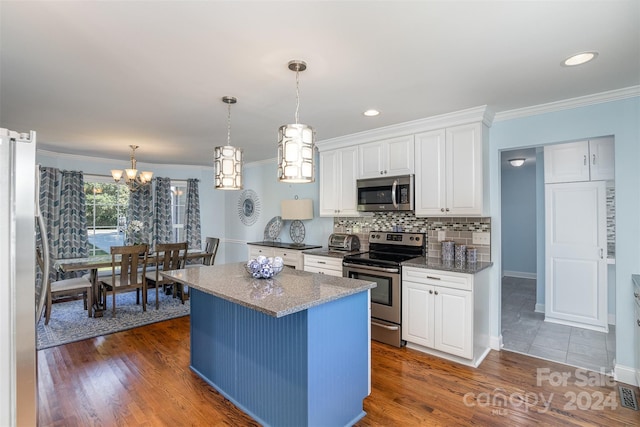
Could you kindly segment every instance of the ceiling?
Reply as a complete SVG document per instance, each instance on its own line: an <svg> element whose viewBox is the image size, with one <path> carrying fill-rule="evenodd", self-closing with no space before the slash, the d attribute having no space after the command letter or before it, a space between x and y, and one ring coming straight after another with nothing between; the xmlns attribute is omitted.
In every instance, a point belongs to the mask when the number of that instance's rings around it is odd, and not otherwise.
<svg viewBox="0 0 640 427"><path fill-rule="evenodd" d="M309 68L300 74L300 122L315 127L317 141L482 105L499 112L638 85L640 81L640 1L448 1L346 1L256 2L240 1L58 1L36 2L0 1L0 126L18 131L36 130L39 148L58 152L127 160L130 144L140 145L136 157L140 162L211 166L214 146L227 144L227 105L220 100L225 94L239 98L231 110L231 143L244 149L246 162L275 158L278 126L295 121L295 73L286 68L289 60L303 59ZM568 55L589 50L600 52L595 61L575 68L559 65ZM382 111L378 117L366 117L361 113L370 107Z"/></svg>

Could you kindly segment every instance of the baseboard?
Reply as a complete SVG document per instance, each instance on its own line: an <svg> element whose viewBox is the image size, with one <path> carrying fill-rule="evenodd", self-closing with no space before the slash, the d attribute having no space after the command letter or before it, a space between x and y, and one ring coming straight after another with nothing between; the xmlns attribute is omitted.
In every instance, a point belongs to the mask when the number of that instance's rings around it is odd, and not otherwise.
<svg viewBox="0 0 640 427"><path fill-rule="evenodd" d="M545 313L545 304L541 304L537 303L535 305L534 311L538 313Z"/></svg>
<svg viewBox="0 0 640 427"><path fill-rule="evenodd" d="M611 325L615 325L616 323L616 318L615 314L608 314L608 324Z"/></svg>
<svg viewBox="0 0 640 427"><path fill-rule="evenodd" d="M639 386L638 381L636 376L636 372L634 368L617 364L616 364L614 368L614 378L616 381L624 383L635 386Z"/></svg>
<svg viewBox="0 0 640 427"><path fill-rule="evenodd" d="M491 349L500 351L502 349L503 343L503 338L501 334L498 336L490 336L489 343L489 345Z"/></svg>
<svg viewBox="0 0 640 427"><path fill-rule="evenodd" d="M520 278L527 279L534 279L534 281L537 277L536 273L523 272L513 271L509 271L505 270L504 272L503 270L503 277L507 276L508 277Z"/></svg>

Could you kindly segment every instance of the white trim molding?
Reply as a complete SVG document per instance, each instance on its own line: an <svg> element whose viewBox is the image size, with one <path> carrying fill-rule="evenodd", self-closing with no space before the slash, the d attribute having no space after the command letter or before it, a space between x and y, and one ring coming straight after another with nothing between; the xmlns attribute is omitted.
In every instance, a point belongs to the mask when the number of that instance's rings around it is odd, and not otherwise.
<svg viewBox="0 0 640 427"><path fill-rule="evenodd" d="M499 112L495 114L494 122L509 120L547 113L570 109L608 102L640 96L640 86L633 86L625 88L619 89L573 98L532 106L516 109Z"/></svg>
<svg viewBox="0 0 640 427"><path fill-rule="evenodd" d="M614 371L614 378L616 381L624 383L635 386L640 386L637 379L635 369L631 367L625 366L619 364L615 364Z"/></svg>
<svg viewBox="0 0 640 427"><path fill-rule="evenodd" d="M503 337L501 333L500 335L496 336L490 336L490 340L489 344L490 348L494 350L501 351L501 350L503 346Z"/></svg>

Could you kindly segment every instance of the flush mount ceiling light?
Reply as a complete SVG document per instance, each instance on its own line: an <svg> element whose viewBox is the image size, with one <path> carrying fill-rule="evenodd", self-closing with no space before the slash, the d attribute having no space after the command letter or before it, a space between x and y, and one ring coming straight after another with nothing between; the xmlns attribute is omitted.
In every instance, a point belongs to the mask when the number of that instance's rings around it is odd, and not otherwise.
<svg viewBox="0 0 640 427"><path fill-rule="evenodd" d="M151 183L153 172L145 171L141 172L139 176L136 167L137 162L135 158L135 150L139 147L136 145L130 145L131 151L130 159L132 168L124 170L125 183L131 192L135 192L140 188ZM113 179L117 182L119 182L123 176L123 170L111 170Z"/></svg>
<svg viewBox="0 0 640 427"><path fill-rule="evenodd" d="M369 109L365 111L362 114L368 117L372 117L377 116L380 114L380 111L373 109Z"/></svg>
<svg viewBox="0 0 640 427"><path fill-rule="evenodd" d="M310 126L298 123L299 107L299 73L307 69L307 65L304 61L298 60L293 60L288 63L288 69L296 72L296 99L295 124L284 125L279 128L278 135L278 179L281 182L298 183L307 183L314 182L314 130Z"/></svg>
<svg viewBox="0 0 640 427"><path fill-rule="evenodd" d="M214 154L215 188L225 190L239 190L243 188L242 177L242 160L243 154L242 149L232 146L230 141L231 127L231 105L237 102L236 97L224 96L221 100L228 105L227 132L227 145L215 147Z"/></svg>
<svg viewBox="0 0 640 427"><path fill-rule="evenodd" d="M584 64L593 60L598 56L598 53L594 51L588 51L586 52L582 52L571 56L565 59L561 64L568 67L580 65Z"/></svg>
<svg viewBox="0 0 640 427"><path fill-rule="evenodd" d="M525 161L525 159L523 158L516 158L514 159L510 159L508 160L512 167L519 167L523 165Z"/></svg>

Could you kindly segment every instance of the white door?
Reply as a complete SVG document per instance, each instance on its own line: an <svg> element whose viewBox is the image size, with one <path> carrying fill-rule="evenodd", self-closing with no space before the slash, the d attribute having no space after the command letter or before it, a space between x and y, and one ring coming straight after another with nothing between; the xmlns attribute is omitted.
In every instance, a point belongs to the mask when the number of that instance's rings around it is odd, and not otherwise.
<svg viewBox="0 0 640 427"><path fill-rule="evenodd" d="M340 172L338 184L336 189L336 193L333 197L340 198L339 207L339 215L358 216L357 205L357 189L358 157L358 147L354 146L340 150L339 166Z"/></svg>
<svg viewBox="0 0 640 427"><path fill-rule="evenodd" d="M575 182L590 181L589 154L589 146L588 141L580 141L578 142L558 144L550 146L544 147L544 173L545 183Z"/></svg>
<svg viewBox="0 0 640 427"><path fill-rule="evenodd" d="M384 175L384 166L383 162L384 154L384 146L383 142L366 143L359 146L359 178L375 178Z"/></svg>
<svg viewBox="0 0 640 427"><path fill-rule="evenodd" d="M473 359L473 299L472 292L441 287L436 287L434 291L434 321L435 331L434 336L435 348L441 351L469 359Z"/></svg>
<svg viewBox="0 0 640 427"><path fill-rule="evenodd" d="M421 165L416 169L415 180L415 212L416 216L440 216L445 214L445 203L446 205L445 186L445 129L423 133L415 136L415 144L416 164Z"/></svg>
<svg viewBox="0 0 640 427"><path fill-rule="evenodd" d="M335 216L338 212L340 200L338 194L336 193L337 183L339 179L338 150L321 152L319 156L319 212L320 216Z"/></svg>
<svg viewBox="0 0 640 427"><path fill-rule="evenodd" d="M593 181L598 180L615 180L614 153L614 137L604 137L591 140L589 142L590 179Z"/></svg>
<svg viewBox="0 0 640 427"><path fill-rule="evenodd" d="M606 188L604 180L590 182L545 184L546 222L546 257L545 320L607 332L608 328L607 323L606 228Z"/></svg>
<svg viewBox="0 0 640 427"><path fill-rule="evenodd" d="M483 198L482 155L482 126L479 122L474 124L459 126L446 129L446 197L447 201L445 209L448 215L481 215Z"/></svg>
<svg viewBox="0 0 640 427"><path fill-rule="evenodd" d="M434 348L434 316L433 312L434 302L434 295L433 286L407 281L403 281L402 286L402 299L403 303L402 312L402 339L409 342L418 344L430 348Z"/></svg>
<svg viewBox="0 0 640 427"><path fill-rule="evenodd" d="M388 160L388 175L397 176L399 175L414 174L414 136L411 135L401 137L392 139L386 142L386 153Z"/></svg>

